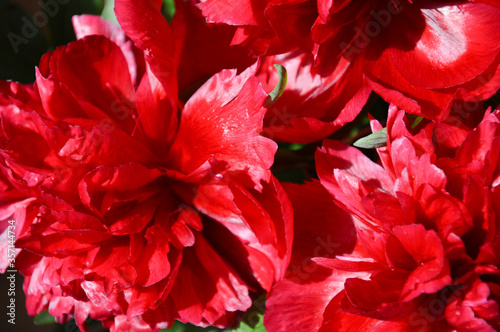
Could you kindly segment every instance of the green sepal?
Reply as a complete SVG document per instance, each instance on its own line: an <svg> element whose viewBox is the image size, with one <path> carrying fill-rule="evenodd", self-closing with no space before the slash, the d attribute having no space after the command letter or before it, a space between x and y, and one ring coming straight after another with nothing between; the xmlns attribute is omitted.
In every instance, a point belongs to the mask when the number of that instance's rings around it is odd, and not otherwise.
<svg viewBox="0 0 500 332"><path fill-rule="evenodd" d="M368 149L384 147L387 145L387 128L384 128L371 134L367 136L361 138L354 142L353 145L359 148L363 148Z"/></svg>
<svg viewBox="0 0 500 332"><path fill-rule="evenodd" d="M284 66L283 66L279 64L274 64L274 68L277 70L278 74L278 82L276 86L274 88L269 94L267 99L265 102L264 106L267 107L271 106L283 93L285 89L287 82L287 72Z"/></svg>
<svg viewBox="0 0 500 332"><path fill-rule="evenodd" d="M164 16L169 24L171 23L176 10L175 5L175 1L173 0L163 0L163 3L162 12Z"/></svg>
<svg viewBox="0 0 500 332"><path fill-rule="evenodd" d="M263 320L263 314L259 312L256 316L258 320L256 324L254 325L249 325L246 321L242 321L236 329L232 330L232 332L267 332L266 328L264 327Z"/></svg>
<svg viewBox="0 0 500 332"><path fill-rule="evenodd" d="M54 317L47 312L49 311L44 311L35 316L34 320L34 324L37 325L44 325L57 323Z"/></svg>

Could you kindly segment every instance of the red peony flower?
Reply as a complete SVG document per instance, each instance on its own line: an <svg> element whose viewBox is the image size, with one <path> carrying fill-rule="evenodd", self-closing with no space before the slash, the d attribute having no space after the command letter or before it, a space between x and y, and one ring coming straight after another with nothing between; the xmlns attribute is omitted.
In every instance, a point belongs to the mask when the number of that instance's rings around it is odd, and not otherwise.
<svg viewBox="0 0 500 332"><path fill-rule="evenodd" d="M285 331L298 329L306 331L347 331L351 329L377 331L383 328L399 331L497 331L500 327L500 272L498 259L500 214L499 186L500 172L500 110L487 114L474 130L467 129L468 120L455 119L454 129L447 123L425 121L415 129L411 129L404 113L391 106L387 127L387 147L378 149L382 166L375 164L359 151L340 142L325 140L321 149L316 152L317 171L323 185L337 204L352 215L353 220L339 213L335 226L344 235L333 244L331 252L326 253L310 247L297 249L296 244L287 278L274 287L267 305L266 327L272 331ZM310 201L329 201L324 191L317 189L307 195L299 194L312 191L313 185L287 187L296 212L296 234L306 227L317 233L324 228L324 217L307 207ZM298 258L308 262L312 275L297 282L298 273L292 269ZM299 309L305 319L293 322L282 317ZM292 293L304 298L296 303L289 300ZM379 123L372 121L373 130L382 129ZM305 201L298 203L298 195ZM311 225L311 216L317 221Z"/></svg>
<svg viewBox="0 0 500 332"><path fill-rule="evenodd" d="M313 56L305 52L296 51L281 55L264 57L257 76L261 79L266 90L271 91L278 80L278 74L274 68L273 64L279 64L285 67L287 72L287 82L282 96L273 105L269 106L264 121L264 135L279 141L302 143L317 141L327 137L347 123L355 119L365 104L372 90L368 86L360 74L361 67L354 68L346 61L337 67L336 72L326 77L319 74L313 64Z"/></svg>
<svg viewBox="0 0 500 332"><path fill-rule="evenodd" d="M314 54L319 71L323 77L329 76L347 61L357 70L351 70L345 75L359 75L354 81L366 78L371 88L386 100L411 113L434 119L444 120L455 98L471 101L488 99L500 88L500 38L497 32L500 28L500 23L497 18L500 14L498 3L493 1L400 1L396 0L376 1L283 1L276 0L258 1L249 0L236 2L220 0L201 0L200 8L208 21L238 26L232 42L251 48L256 55L269 55L286 52L297 49Z"/></svg>
<svg viewBox="0 0 500 332"><path fill-rule="evenodd" d="M79 328L85 331L85 318L92 317L113 331L134 331L157 330L171 326L176 319L198 325L224 327L232 323L237 312L250 308L254 294L267 290L282 277L288 264L292 233L292 222L289 202L279 183L269 171L277 146L270 140L260 136L267 96L255 75L254 66L237 75L235 70L225 70L212 77L182 106L178 100L176 74L179 54L175 47L171 29L153 2L116 1L117 19L137 47L117 28L94 17L85 16L74 18L75 29L80 39L44 55L37 70L36 83L26 86L11 82L0 82L0 191L2 198L0 209L1 236L5 237L10 220L16 223L17 268L24 275L28 314L34 315L47 309L60 323L74 317ZM1 268L5 272L8 263L2 255Z"/></svg>

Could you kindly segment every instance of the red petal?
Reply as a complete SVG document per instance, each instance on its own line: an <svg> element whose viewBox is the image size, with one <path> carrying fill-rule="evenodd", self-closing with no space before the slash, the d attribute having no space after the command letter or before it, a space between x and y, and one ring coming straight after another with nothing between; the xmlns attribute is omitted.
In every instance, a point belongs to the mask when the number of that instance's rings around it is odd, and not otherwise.
<svg viewBox="0 0 500 332"><path fill-rule="evenodd" d="M251 301L248 295L248 288L231 268L213 249L201 236L197 236L195 246L184 250L184 257L183 262L170 296L175 304L181 320L202 326L213 325L228 312L239 310L243 311L250 307Z"/></svg>
<svg viewBox="0 0 500 332"><path fill-rule="evenodd" d="M331 299L339 292L343 289L343 283L346 276L335 272L330 271L326 272L324 271L315 271L319 281L302 284L287 280L283 280L275 285L266 303L266 311L264 317L264 325L268 331L284 332L295 331L318 331L323 319L324 311Z"/></svg>
<svg viewBox="0 0 500 332"><path fill-rule="evenodd" d="M111 285L115 283L123 287L131 286L137 280L137 273L141 273L141 271L136 271L128 261L129 251L129 239L121 238L108 245L102 246L96 256L92 264L86 272L89 273L95 273L107 279L106 281Z"/></svg>
<svg viewBox="0 0 500 332"><path fill-rule="evenodd" d="M390 50L393 62L398 71L411 83L417 86L429 88L444 88L461 84L474 78L484 72L496 58L500 49L500 36L497 32L500 28L500 22L497 18L500 14L500 8L482 4L463 3L455 5L444 5L433 8L422 8L418 10L411 10L407 8L391 28L396 32L392 37L393 46ZM422 32L408 29L408 26L419 26L421 19L425 20L425 28ZM416 44L412 49L408 51L408 40Z"/></svg>
<svg viewBox="0 0 500 332"><path fill-rule="evenodd" d="M360 62L354 66L344 60L340 61L333 72L327 76L323 76L317 73L317 68L313 66L313 58L309 54L296 51L282 55L266 58L259 70L259 77L265 84L265 89L269 91L273 88L278 80L278 74L272 65L276 63L283 65L287 71L287 83L282 96L267 111L264 121L265 126L264 133L270 138L282 141L304 143L315 141L327 137L348 122L352 121L359 113L369 97L371 90L363 82Z"/></svg>
<svg viewBox="0 0 500 332"><path fill-rule="evenodd" d="M325 140L322 148L317 151L315 155L318 175L324 187L339 201L351 211L367 220L373 219L364 209L361 204L361 197L375 190L380 190L388 193L392 193L394 187L393 182L383 168L374 163L357 149L346 145L338 141Z"/></svg>
<svg viewBox="0 0 500 332"><path fill-rule="evenodd" d="M128 191L135 190L144 186L153 181L162 174L156 169L151 170L146 168L140 164L136 163L130 163L116 167L108 167L102 166L87 174L83 180L79 183L78 189L82 202L90 208L92 204L92 197L95 192L102 191ZM132 177L135 181L129 181Z"/></svg>
<svg viewBox="0 0 500 332"><path fill-rule="evenodd" d="M121 124L133 127L134 123L132 119L134 94L133 88L126 60L121 50L116 44L101 36L89 36L58 48L52 52L45 54L40 63L40 73L39 78L51 79L61 82L64 87L69 90L85 112L89 112L87 103L91 104ZM51 92L47 86L43 91ZM70 100L68 96L63 100Z"/></svg>
<svg viewBox="0 0 500 332"><path fill-rule="evenodd" d="M271 183L263 183L263 192L259 193L253 190L247 190L243 187L238 185L222 186L207 186L199 187L198 194L194 201L195 206L201 211L219 222L245 245L251 248L249 256L251 266L258 281L262 282L262 287L269 289L272 283L282 278L290 258L292 229L290 205L278 182L273 178ZM262 267L252 264L264 260Z"/></svg>
<svg viewBox="0 0 500 332"><path fill-rule="evenodd" d="M176 42L180 44L178 49L182 50L179 62L178 77L180 94L182 98L192 93L192 89L222 70L236 68L241 72L246 68L255 62L255 58L251 57L246 49L239 45L231 45L231 41L237 28L222 24L207 24L205 18L201 16L200 9L191 2L177 2L175 15L171 23Z"/></svg>
<svg viewBox="0 0 500 332"><path fill-rule="evenodd" d="M321 328L318 332L327 332L331 331L348 332L366 331L373 332L383 332L387 331L396 332L404 332L409 331L412 326L413 321L409 322L396 322L373 319L365 316L346 313L341 308L341 301L343 297L343 293L341 292L329 303L324 315L324 319Z"/></svg>
<svg viewBox="0 0 500 332"><path fill-rule="evenodd" d="M170 26L160 12L161 2L150 0L136 2L132 1L118 0L115 4L115 12L122 29L134 42L137 47L143 50L147 65L147 73L143 77L136 95L138 109L143 106L140 112L141 116L140 120L145 130L145 134L156 142L164 151L172 139L178 124L177 113L178 98L176 53L174 40Z"/></svg>
<svg viewBox="0 0 500 332"><path fill-rule="evenodd" d="M132 42L128 39L123 31L119 27L112 23L103 19L99 16L91 15L76 15L71 18L77 39L80 39L89 35L101 35L106 37L117 44L121 49L127 61L130 74L133 86L136 86L137 76L137 65Z"/></svg>
<svg viewBox="0 0 500 332"><path fill-rule="evenodd" d="M286 183L285 188L292 202L294 213L294 233L293 254L287 278L294 276L294 271L305 269L306 261L314 257L327 257L332 258L336 256L351 252L354 248L356 244L356 233L352 216L341 209L335 204L331 196L318 181L302 185L298 185ZM308 276L305 273L301 276Z"/></svg>
<svg viewBox="0 0 500 332"><path fill-rule="evenodd" d="M393 232L406 251L418 265L410 274L401 292L401 301L405 302L410 301L423 293L432 294L449 285L452 281L449 268L449 264L444 255L444 250L440 239L434 231L426 231L424 227L420 224L413 225L397 226L393 228ZM387 248L388 253L396 254L388 241Z"/></svg>
<svg viewBox="0 0 500 332"><path fill-rule="evenodd" d="M269 180L269 169L273 162L276 144L270 140L259 135L262 129L262 119L266 110L262 106L267 97L256 77L250 77L254 69L251 68L237 76L235 71L225 70L216 75L201 87L188 101L182 113L181 123L174 143L168 156L173 168L187 174L193 171L211 158L228 162L231 171L248 173L257 188L261 180Z"/></svg>
<svg viewBox="0 0 500 332"><path fill-rule="evenodd" d="M288 45L297 46L303 50L308 51L312 49L313 45L312 41L309 37L311 28L318 15L316 3L312 1L306 1L301 0L297 1L272 1L266 6L265 15L279 39Z"/></svg>
<svg viewBox="0 0 500 332"><path fill-rule="evenodd" d="M244 0L236 2L228 0L202 0L200 6L203 15L206 17L208 22L223 23L234 25L258 25L258 18L255 16L263 16L261 11L263 8L255 9L255 1L249 0Z"/></svg>
<svg viewBox="0 0 500 332"><path fill-rule="evenodd" d="M168 254L170 251L170 247L167 241L164 242L162 246L155 246L154 244L150 244L145 241L142 234L136 234L133 238L130 250L134 258L131 263L138 273L136 283L145 287L152 285L164 279L170 274L171 270Z"/></svg>

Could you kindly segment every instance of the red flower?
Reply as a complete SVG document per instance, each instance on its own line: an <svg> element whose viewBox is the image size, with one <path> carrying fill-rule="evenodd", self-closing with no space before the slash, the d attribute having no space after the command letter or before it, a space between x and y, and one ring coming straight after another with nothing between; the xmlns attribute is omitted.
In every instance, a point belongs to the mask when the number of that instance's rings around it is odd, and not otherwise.
<svg viewBox="0 0 500 332"><path fill-rule="evenodd" d="M498 3L491 1L400 1L396 0L380 1L285 1L277 0L257 1L249 0L234 2L219 0L205 0L199 5L208 21L239 26L232 43L250 47L256 55L283 53L297 48L314 54L320 73L325 77L331 75L346 60L355 68L360 68L347 74L362 76L354 80L367 79L371 88L386 100L411 113L441 120L445 118L454 99L481 100L491 97L500 87L500 38L497 32L500 28Z"/></svg>
<svg viewBox="0 0 500 332"><path fill-rule="evenodd" d="M352 328L370 331L385 328L404 331L462 330L467 331L494 331L500 328L499 230L500 216L499 184L500 174L500 110L487 114L474 130L468 130L461 118L455 118L455 130L447 124L425 121L416 130L411 128L403 112L391 106L387 125L388 146L378 149L382 166L375 164L358 150L336 141L325 140L321 149L316 153L317 171L322 183L338 205L352 214L354 222L340 213L336 227L344 230L336 247L350 243L350 250L333 250L326 255L310 249L299 251L294 247L291 268L296 260L314 257L313 274L307 281L292 282L298 274L290 269L286 279L275 286L268 302L266 325L271 332L298 329L308 331L346 331ZM289 190L296 213L296 234L307 222L310 229L323 230L325 219L306 207L310 200L326 202L325 194L317 189L313 195L309 184ZM291 323L280 314L300 310L311 321ZM304 299L296 304L287 300L291 293L303 294L312 289ZM447 139L436 140L436 134L446 128ZM372 125L375 131L382 128L375 120ZM356 233L344 231L354 224ZM440 145L448 146L447 150L438 149ZM318 221L311 226L311 216ZM298 204L298 195L305 201Z"/></svg>
<svg viewBox="0 0 500 332"><path fill-rule="evenodd" d="M73 20L80 39L45 55L39 64L35 85L0 82L0 191L2 195L0 214L2 238L11 219L16 223L16 247L20 248L15 265L24 275L28 314L34 315L47 309L61 323L74 316L79 327L85 331L85 319L89 316L113 331L157 330L171 326L175 319L203 326L210 325L224 327L231 323L237 312L251 307L253 293L268 289L282 277L288 263L292 232L289 202L279 184L269 171L276 149L276 143L260 135L267 96L254 74L255 66L236 76L236 70L222 71L206 82L182 107L178 101L176 51L170 27L152 2L116 1L117 15L121 25L142 52L138 53L119 29L94 18L86 16ZM137 54L145 58L144 74L139 70L141 61ZM1 268L5 272L7 255L2 255Z"/></svg>
<svg viewBox="0 0 500 332"><path fill-rule="evenodd" d="M327 137L347 123L355 119L365 104L370 94L371 90L363 79L360 66L354 67L344 60L332 75L325 77L319 74L313 64L313 56L305 52L295 51L282 55L264 57L257 75L264 84L265 89L271 91L278 81L277 72L273 67L274 63L282 65L287 69L287 83L282 95L273 105L269 106L264 121L264 134L272 139L289 142L302 143L317 141Z"/></svg>
<svg viewBox="0 0 500 332"><path fill-rule="evenodd" d="M230 45L231 40L236 28L231 26L216 24L207 24L199 9L193 3L182 1L176 1L175 6L175 14L170 25L174 32L174 37L182 55L179 59L178 73L179 87L181 93L181 97L185 97L185 90L192 94L194 90L213 75L224 69L230 69L237 68L239 73L255 62L254 58L250 56L245 48L239 45Z"/></svg>

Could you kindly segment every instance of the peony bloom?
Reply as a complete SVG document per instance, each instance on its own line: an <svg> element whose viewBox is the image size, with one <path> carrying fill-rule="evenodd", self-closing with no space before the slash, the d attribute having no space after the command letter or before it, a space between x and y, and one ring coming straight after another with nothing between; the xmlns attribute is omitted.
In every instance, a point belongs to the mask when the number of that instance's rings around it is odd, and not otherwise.
<svg viewBox="0 0 500 332"><path fill-rule="evenodd" d="M113 331L154 331L171 326L176 319L198 325L224 327L232 323L237 313L250 308L254 294L267 290L282 277L288 263L292 234L292 222L289 202L279 183L269 171L277 146L270 140L260 136L267 97L252 67L237 76L236 70L224 70L212 77L182 105L178 100L176 75L180 54L175 47L171 29L153 2L116 1L117 18L138 49L117 27L90 16L76 17L73 22L80 39L45 55L36 71L36 83L26 86L12 82L0 82L0 217L2 238L11 219L16 223L17 268L25 277L28 314L33 315L48 310L60 323L74 317L78 326L85 331L85 318L91 317ZM1 268L5 272L8 263L2 255Z"/></svg>
<svg viewBox="0 0 500 332"><path fill-rule="evenodd" d="M354 68L346 60L336 68L336 72L324 78L313 65L313 55L298 51L294 51L286 54L264 57L257 75L263 83L266 90L271 91L278 80L278 74L274 68L273 64L279 64L285 67L287 72L287 82L282 97L269 107L264 120L264 134L274 140L299 143L305 143L317 141L329 136L347 123L355 119L365 104L372 90L368 86L360 74L361 67Z"/></svg>
<svg viewBox="0 0 500 332"><path fill-rule="evenodd" d="M350 217L340 213L328 218L343 236L330 243L331 252L320 251L318 246L301 247L294 245L292 262L286 279L274 287L267 305L266 327L271 331L287 331L297 329L305 331L346 331L350 330L377 331L384 328L396 331L497 331L500 327L499 231L500 219L499 181L500 177L500 110L487 114L473 130L467 126L474 121L457 117L440 123L425 121L412 130L403 112L391 105L387 127L387 147L379 148L381 166L372 162L358 150L337 141L326 140L316 154L317 170L322 184L331 196L315 184L286 186L296 212L296 234L306 227L316 234L324 228L325 218L307 207L310 201L331 201L350 213ZM311 273L309 277L293 270L295 262L302 259ZM298 310L302 311L305 319L292 322L282 316ZM379 123L372 121L373 130L382 129ZM288 300L293 296L302 299L296 302ZM317 220L315 226L311 225L311 216ZM312 192L303 197L301 192Z"/></svg>
<svg viewBox="0 0 500 332"><path fill-rule="evenodd" d="M239 26L232 43L250 47L256 55L273 55L297 49L313 54L319 71L323 77L329 76L343 67L346 60L355 70L348 71L345 75L358 75L353 81L366 79L370 87L387 101L411 113L442 121L446 117L455 98L471 101L488 99L500 88L500 36L497 32L500 28L498 3L494 1L401 1L396 0L378 1L280 1L276 0L258 1L249 0L236 2L220 0L200 0L200 7L207 21Z"/></svg>

